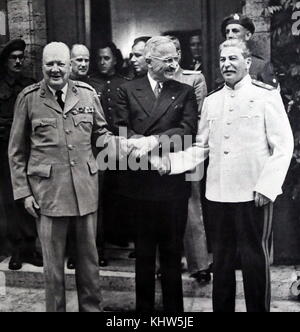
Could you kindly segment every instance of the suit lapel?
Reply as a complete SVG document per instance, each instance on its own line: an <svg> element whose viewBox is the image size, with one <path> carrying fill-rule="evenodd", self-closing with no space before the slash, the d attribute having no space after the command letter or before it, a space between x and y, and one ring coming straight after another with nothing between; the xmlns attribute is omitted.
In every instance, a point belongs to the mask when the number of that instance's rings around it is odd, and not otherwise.
<svg viewBox="0 0 300 332"><path fill-rule="evenodd" d="M54 96L46 84L45 81L42 81L41 86L41 91L40 96L43 100L44 101L44 105L54 110L59 113L62 113L62 109L61 108L57 102Z"/></svg>
<svg viewBox="0 0 300 332"><path fill-rule="evenodd" d="M67 94L65 102L64 113L65 114L66 114L72 110L77 104L79 102L78 91L73 82L71 81L69 81Z"/></svg>
<svg viewBox="0 0 300 332"><path fill-rule="evenodd" d="M177 99L180 94L180 90L178 90L177 86L174 81L169 81L164 84L164 86L160 96L157 101L151 115L144 123L143 132L144 135L146 131L154 124L167 112L169 108Z"/></svg>
<svg viewBox="0 0 300 332"><path fill-rule="evenodd" d="M147 77L147 76L142 79L136 82L139 84L134 92L135 97L140 105L149 117L152 113L153 107L156 101L156 99L153 92L149 81Z"/></svg>

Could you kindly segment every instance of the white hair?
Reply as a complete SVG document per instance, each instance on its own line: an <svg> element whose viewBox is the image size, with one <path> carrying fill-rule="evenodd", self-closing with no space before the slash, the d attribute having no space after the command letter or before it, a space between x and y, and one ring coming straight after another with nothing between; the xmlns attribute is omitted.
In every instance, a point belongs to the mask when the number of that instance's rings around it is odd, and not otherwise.
<svg viewBox="0 0 300 332"><path fill-rule="evenodd" d="M157 36L152 38L145 44L144 55L147 60L148 59L152 57L150 56L157 55L157 48L162 45L171 45L175 48L176 48L173 42L173 41L170 40L170 38L163 36Z"/></svg>

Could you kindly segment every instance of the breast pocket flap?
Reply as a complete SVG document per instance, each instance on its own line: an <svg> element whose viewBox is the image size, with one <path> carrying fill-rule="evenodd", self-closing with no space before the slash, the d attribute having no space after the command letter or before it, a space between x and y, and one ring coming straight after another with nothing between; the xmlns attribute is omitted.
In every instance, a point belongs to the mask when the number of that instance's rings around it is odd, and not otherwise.
<svg viewBox="0 0 300 332"><path fill-rule="evenodd" d="M37 166L28 166L27 175L32 176L36 176L44 178L50 178L51 174L52 165L39 165Z"/></svg>

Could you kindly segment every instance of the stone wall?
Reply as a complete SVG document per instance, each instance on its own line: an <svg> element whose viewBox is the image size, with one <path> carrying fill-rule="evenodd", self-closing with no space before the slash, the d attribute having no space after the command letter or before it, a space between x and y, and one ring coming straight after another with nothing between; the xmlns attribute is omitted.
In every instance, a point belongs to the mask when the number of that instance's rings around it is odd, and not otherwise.
<svg viewBox="0 0 300 332"><path fill-rule="evenodd" d="M31 75L38 79L41 77L41 56L42 50L47 41L46 18L45 0L8 0L7 3L8 18L9 34L9 39L20 38L24 39L27 45L26 53L27 57L26 70L27 74Z"/></svg>
<svg viewBox="0 0 300 332"><path fill-rule="evenodd" d="M253 19L256 27L256 32L254 36L254 40L258 51L257 53L267 59L271 58L270 57L271 51L270 24L270 18L265 15L265 8L268 6L269 0L247 0L243 10L244 14L248 16Z"/></svg>

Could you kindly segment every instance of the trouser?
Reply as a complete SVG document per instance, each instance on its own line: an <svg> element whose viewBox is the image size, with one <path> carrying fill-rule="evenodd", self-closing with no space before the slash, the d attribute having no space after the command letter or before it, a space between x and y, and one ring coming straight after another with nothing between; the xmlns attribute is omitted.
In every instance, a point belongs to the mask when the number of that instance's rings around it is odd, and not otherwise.
<svg viewBox="0 0 300 332"><path fill-rule="evenodd" d="M272 229L273 203L261 208L255 207L255 202L239 203L234 204L209 202L209 208L214 216L213 221L213 251L214 261L213 268L214 272L213 291L213 307L215 312L235 312L235 306L236 287L235 262L237 248L239 248L240 253L246 304L248 312L270 312L270 306L271 295L270 274L269 249L268 245Z"/></svg>
<svg viewBox="0 0 300 332"><path fill-rule="evenodd" d="M192 182L192 187L191 196L189 200L188 209L188 216L186 229L184 239L184 245L186 260L187 258L188 269L191 274L204 270L208 269L211 262L209 258L207 246L207 242L206 235L203 222L203 216L201 202L201 197L200 182Z"/></svg>
<svg viewBox="0 0 300 332"><path fill-rule="evenodd" d="M105 237L103 221L104 194L105 194L103 190L104 172L99 171L99 198L97 218L97 225L96 242L97 248L99 255L103 257L105 254ZM76 234L75 223L70 223L69 226L67 238L67 254L66 252L67 257L74 259L76 262Z"/></svg>
<svg viewBox="0 0 300 332"><path fill-rule="evenodd" d="M159 202L147 201L136 201L136 221L137 231L136 254L136 308L138 312L147 313L154 311L155 301L155 265L157 248L159 249L162 278L162 286L164 312L183 312L183 295L181 269L181 256L183 245L183 239L187 217L187 212L188 198L185 199Z"/></svg>
<svg viewBox="0 0 300 332"><path fill-rule="evenodd" d="M131 211L131 199L127 198L123 196L118 193L118 181L120 181L122 177L122 171L106 171L104 176L103 195L103 225L105 237L105 241L118 245L118 244L122 245L133 239L133 235Z"/></svg>
<svg viewBox="0 0 300 332"><path fill-rule="evenodd" d="M14 200L8 156L8 149L7 142L0 142L0 188L4 215L0 221L2 223L1 228L5 233L4 237L9 240L12 247L12 253L14 254L18 253L23 255L30 254L35 248L35 243L37 236L35 221L26 211L22 203Z"/></svg>
<svg viewBox="0 0 300 332"><path fill-rule="evenodd" d="M101 299L99 275L98 258L96 242L97 213L93 213L82 217L56 218L48 217L42 215L37 221L37 225L42 247L44 263L44 268L46 295L46 308L47 312L66 312L65 281L64 270L66 243L67 234L69 223L74 223L76 232L76 282L78 295L79 307L79 312L99 312Z"/></svg>

